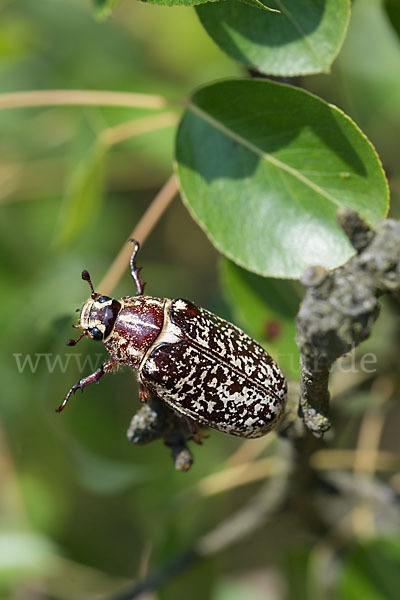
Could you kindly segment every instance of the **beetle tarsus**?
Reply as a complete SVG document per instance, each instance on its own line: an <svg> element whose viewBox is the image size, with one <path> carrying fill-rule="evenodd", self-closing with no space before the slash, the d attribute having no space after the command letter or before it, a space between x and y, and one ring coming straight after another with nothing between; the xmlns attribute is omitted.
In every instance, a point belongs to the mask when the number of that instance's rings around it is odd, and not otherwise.
<svg viewBox="0 0 400 600"><path fill-rule="evenodd" d="M75 340L71 339L67 340L66 345L69 346L75 346L83 337L87 335L87 332L85 331ZM74 326L72 327L79 328L78 326Z"/></svg>
<svg viewBox="0 0 400 600"><path fill-rule="evenodd" d="M133 243L134 249L131 256L130 263L131 275L134 281L137 291L137 295L142 296L144 293L145 282L143 282L140 276L140 272L142 267L136 267L135 259L140 248L139 241L133 239L128 240Z"/></svg>
<svg viewBox="0 0 400 600"><path fill-rule="evenodd" d="M98 383L99 379L106 373L110 371L115 367L117 363L113 358L109 360L105 361L101 367L93 373L85 377L78 381L78 383L71 387L60 406L56 410L56 412L60 412L64 409L70 398L73 393L74 395L79 388L83 392L84 388L91 383Z"/></svg>

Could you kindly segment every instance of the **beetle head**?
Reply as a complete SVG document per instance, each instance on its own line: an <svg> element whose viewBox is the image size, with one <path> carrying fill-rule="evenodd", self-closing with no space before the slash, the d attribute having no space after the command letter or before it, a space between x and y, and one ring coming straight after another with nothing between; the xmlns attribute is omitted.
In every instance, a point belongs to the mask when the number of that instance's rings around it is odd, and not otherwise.
<svg viewBox="0 0 400 600"><path fill-rule="evenodd" d="M85 269L82 273L82 279L88 281L92 291L91 296L84 304L80 312L79 324L73 327L84 330L78 340L68 340L67 345L75 345L83 336L88 335L95 340L104 340L109 336L113 329L116 318L121 308L121 304L118 301L107 296L101 295L95 292L88 272Z"/></svg>

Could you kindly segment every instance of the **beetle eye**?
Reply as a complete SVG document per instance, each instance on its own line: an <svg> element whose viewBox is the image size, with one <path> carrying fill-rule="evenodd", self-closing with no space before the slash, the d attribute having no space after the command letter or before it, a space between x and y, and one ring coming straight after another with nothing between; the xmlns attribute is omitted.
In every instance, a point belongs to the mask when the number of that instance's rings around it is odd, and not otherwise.
<svg viewBox="0 0 400 600"><path fill-rule="evenodd" d="M101 340L103 339L103 335L101 331L96 327L94 327L88 329L90 336L95 340Z"/></svg>
<svg viewBox="0 0 400 600"><path fill-rule="evenodd" d="M102 303L109 301L111 298L103 295L97 298L97 302Z"/></svg>

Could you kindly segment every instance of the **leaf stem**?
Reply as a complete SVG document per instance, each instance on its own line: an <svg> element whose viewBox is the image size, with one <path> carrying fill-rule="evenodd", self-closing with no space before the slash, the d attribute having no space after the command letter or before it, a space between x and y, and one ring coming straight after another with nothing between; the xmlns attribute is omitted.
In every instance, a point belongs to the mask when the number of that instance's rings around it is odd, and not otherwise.
<svg viewBox="0 0 400 600"><path fill-rule="evenodd" d="M171 176L160 190L127 239L134 238L142 245L178 191L178 184L174 174ZM127 241L123 246L103 278L98 287L105 294L110 294L118 283L129 263L129 259L132 252L132 245Z"/></svg>
<svg viewBox="0 0 400 600"><path fill-rule="evenodd" d="M198 482L195 488L200 497L204 498L213 496L259 480L265 480L270 477L279 475L288 469L286 462L280 458L269 456L255 461L251 461L227 468L204 477Z"/></svg>
<svg viewBox="0 0 400 600"><path fill-rule="evenodd" d="M113 146L130 138L156 130L169 127L175 125L180 117L174 113L169 112L156 115L154 115L126 122L113 127L109 127L103 130L99 135L99 142L107 147Z"/></svg>
<svg viewBox="0 0 400 600"><path fill-rule="evenodd" d="M27 91L6 93L0 94L0 109L6 109L42 106L79 105L104 106L115 106L131 108L164 109L168 104L167 99L162 96L158 95L124 92L120 92L96 90L34 90L32 91Z"/></svg>

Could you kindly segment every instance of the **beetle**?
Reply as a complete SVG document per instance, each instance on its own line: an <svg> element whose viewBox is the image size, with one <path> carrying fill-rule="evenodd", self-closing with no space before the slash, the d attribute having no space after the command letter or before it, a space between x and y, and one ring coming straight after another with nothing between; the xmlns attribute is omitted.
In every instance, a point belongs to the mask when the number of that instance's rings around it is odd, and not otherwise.
<svg viewBox="0 0 400 600"><path fill-rule="evenodd" d="M83 330L78 340L68 340L67 345L74 345L85 336L102 341L111 356L97 371L81 379L68 392L57 411L62 411L72 394L94 382L119 365L127 365L137 370L139 385L139 400L147 403L153 395L168 404L173 410L187 419L191 431L195 432L196 422L228 434L248 438L256 438L264 435L277 425L284 412L287 392L286 380L277 364L261 346L236 326L187 300L158 298L144 295L144 286L136 260L140 244L135 240L130 240L134 245L130 263L131 274L137 289L137 296L126 296L118 300L95 292L88 272L84 270L81 277L90 284L91 295L80 310L79 324L74 326Z"/></svg>

